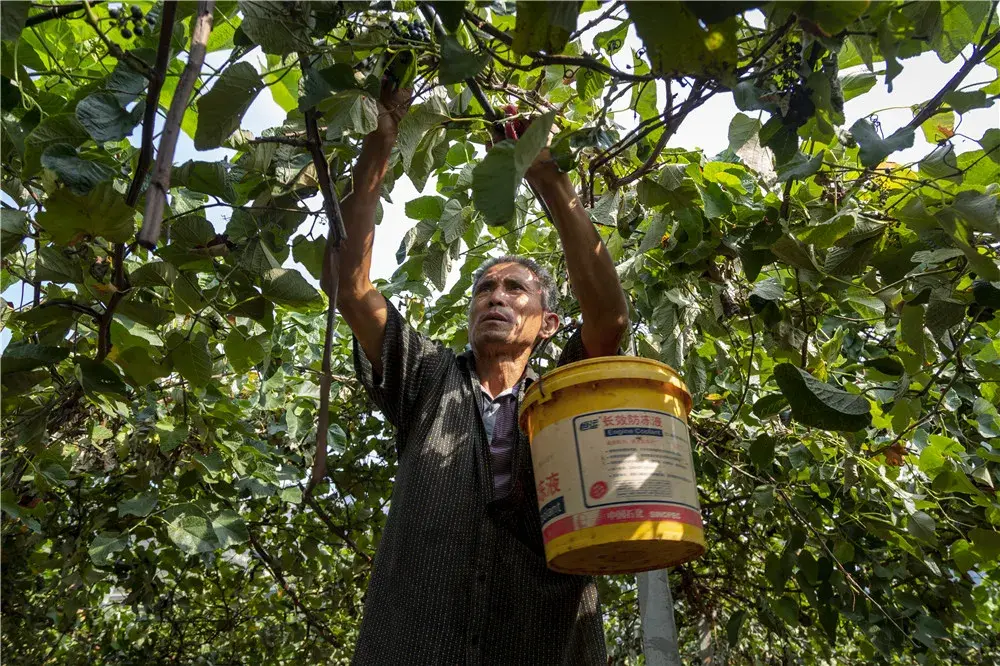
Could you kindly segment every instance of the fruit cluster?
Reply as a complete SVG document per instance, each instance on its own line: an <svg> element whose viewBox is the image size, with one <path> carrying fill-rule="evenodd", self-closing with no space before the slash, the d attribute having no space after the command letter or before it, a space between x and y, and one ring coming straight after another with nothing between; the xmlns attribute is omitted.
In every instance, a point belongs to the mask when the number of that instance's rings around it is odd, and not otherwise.
<svg viewBox="0 0 1000 666"><path fill-rule="evenodd" d="M406 39L426 42L430 41L430 34L425 24L419 18L412 21L390 21L389 27L395 36Z"/></svg>
<svg viewBox="0 0 1000 666"><path fill-rule="evenodd" d="M129 8L129 13L125 14L120 7L113 7L109 8L109 15L117 24L119 28L121 36L126 39L130 39L134 36L142 36L144 33L144 23L150 26L155 25L155 17L148 15L144 15L141 9L138 5L133 4ZM130 20L132 24L132 30L127 27Z"/></svg>
<svg viewBox="0 0 1000 666"><path fill-rule="evenodd" d="M504 107L497 110L500 115L511 119L504 122L504 131L506 138L514 140L521 138L528 127L528 120L524 118L514 118L519 112L516 106L512 104L509 104Z"/></svg>

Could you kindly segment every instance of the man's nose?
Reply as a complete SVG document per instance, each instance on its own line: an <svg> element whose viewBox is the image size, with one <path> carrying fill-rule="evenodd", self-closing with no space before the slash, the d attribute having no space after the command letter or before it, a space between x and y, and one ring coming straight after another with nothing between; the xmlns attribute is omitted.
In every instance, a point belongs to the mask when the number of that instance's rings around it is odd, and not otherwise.
<svg viewBox="0 0 1000 666"><path fill-rule="evenodd" d="M501 286L491 291L489 301L489 306L505 306L507 302L507 293Z"/></svg>

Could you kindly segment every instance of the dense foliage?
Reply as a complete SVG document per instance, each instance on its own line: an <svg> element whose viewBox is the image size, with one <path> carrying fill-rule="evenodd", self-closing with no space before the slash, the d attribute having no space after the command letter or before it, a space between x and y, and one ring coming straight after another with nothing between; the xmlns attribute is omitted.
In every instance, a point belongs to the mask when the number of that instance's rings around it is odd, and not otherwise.
<svg viewBox="0 0 1000 666"><path fill-rule="evenodd" d="M317 288L328 224L314 197L327 168L341 197L362 136L376 126L378 81L384 69L414 84L418 98L403 124L384 198L404 173L424 194L404 206L415 225L398 251L399 271L383 288L420 330L462 349L470 275L490 253L513 251L562 267L557 237L520 181L545 132L499 143L484 158L491 122L466 80L475 77L491 103L554 124L553 154L572 175L615 260L633 311L629 350L681 368L695 398L692 427L709 549L702 559L671 571L683 655L728 663L983 663L1000 658L1000 506L994 490L1000 468L1000 128L972 138L975 150L957 152L961 115L994 104L1000 91L1000 35L995 2L567 3L260 2L180 3L168 18L161 3L105 4L2 2L2 288L26 291L22 308L3 302L2 321L13 337L2 356L2 630L7 663L31 663L346 663L358 631L365 587L393 487L392 434L352 376L349 330L340 322L333 337L328 479L304 495L316 443L327 299ZM202 68L180 126L199 150L228 147L232 158L173 164L161 238L152 250L134 241L152 192L150 159L171 130L163 120L190 56L193 29L206 3L214 21L205 49L228 54L222 66ZM874 114L845 127L844 102L892 81L912 57L930 49L956 73L902 128L881 127ZM634 577L601 579L609 653L615 663L642 663ZM732 95L741 111L728 126L729 148L720 155L664 147L683 122L715 95ZM288 113L282 125L256 138L239 125L257 95L269 95ZM915 165L890 161L921 132L934 149ZM644 46L622 59L632 25ZM306 132L308 117L319 119L321 145ZM980 62L990 67L991 81L968 77ZM567 316L574 315L572 294L561 284ZM225 210L222 225L205 217Z"/></svg>

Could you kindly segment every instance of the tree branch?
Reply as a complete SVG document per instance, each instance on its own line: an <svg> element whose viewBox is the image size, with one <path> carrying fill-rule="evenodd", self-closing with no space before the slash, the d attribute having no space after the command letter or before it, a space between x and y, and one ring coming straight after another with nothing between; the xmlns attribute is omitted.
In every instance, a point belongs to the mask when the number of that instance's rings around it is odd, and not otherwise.
<svg viewBox="0 0 1000 666"><path fill-rule="evenodd" d="M182 120L196 80L200 74L207 50L206 45L212 29L214 0L199 0L196 13L192 19L193 26L187 64L181 75L174 93L161 136L154 172L147 194L143 225L137 237L137 242L150 249L154 249L159 238L167 194L169 190L173 158Z"/></svg>
<svg viewBox="0 0 1000 666"><path fill-rule="evenodd" d="M252 532L248 532L251 545L264 564L279 583L284 591L292 599L293 603L303 615L307 623L318 631L329 644L335 647L340 647L339 641L332 635L327 627L315 618L311 610L303 604L294 590L288 583L280 569L273 559L262 547Z"/></svg>
<svg viewBox="0 0 1000 666"><path fill-rule="evenodd" d="M336 192L331 181L329 167L322 150L322 143L318 128L317 113L314 106L304 112L308 146L317 175L329 228L324 254L321 284L329 300L327 313L321 376L320 381L320 408L317 427L316 452L305 496L311 499L312 492L326 475L330 401L333 333L336 326L336 311L339 286L339 250L347 236ZM299 60L304 75L308 67L308 58L300 53Z"/></svg>
<svg viewBox="0 0 1000 666"><path fill-rule="evenodd" d="M126 196L126 203L131 207L135 206L152 161L155 123L159 103L159 99L170 58L170 46L177 5L173 2L168 2L163 5L163 11L160 23L160 37L155 64L150 73L143 124L142 141L137 167L131 184Z"/></svg>
<svg viewBox="0 0 1000 666"><path fill-rule="evenodd" d="M60 18L80 10L85 10L87 3L83 2L80 2L61 6L48 11L28 18L25 23L25 27L30 27L55 19ZM102 4L105 0L94 0L89 4L94 5Z"/></svg>
<svg viewBox="0 0 1000 666"><path fill-rule="evenodd" d="M957 72L921 109L901 130L909 129L915 131L926 121L935 115L941 106L944 97L958 88L961 83L969 73L989 55L992 50L1000 46L1000 30L991 36L982 46L973 48L973 53ZM875 167L867 167L844 196L842 201L854 195L860 187L864 185L875 172Z"/></svg>
<svg viewBox="0 0 1000 666"><path fill-rule="evenodd" d="M526 65L522 65L506 61L506 65L519 70L528 71L548 65L560 65L572 67L580 67L602 72L619 80L632 81L652 81L659 77L655 73L640 75L621 71L613 68L589 56L574 56L550 55L537 52L528 52L528 56L532 57L532 62ZM513 38L470 11L466 10L465 19L475 27L508 46L512 46Z"/></svg>

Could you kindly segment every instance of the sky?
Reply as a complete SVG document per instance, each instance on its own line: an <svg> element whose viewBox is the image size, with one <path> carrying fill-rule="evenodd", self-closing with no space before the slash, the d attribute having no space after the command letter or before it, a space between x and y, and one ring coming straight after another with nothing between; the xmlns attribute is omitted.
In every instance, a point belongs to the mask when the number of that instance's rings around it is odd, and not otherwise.
<svg viewBox="0 0 1000 666"><path fill-rule="evenodd" d="M845 104L846 128L861 117L876 110L886 137L912 118L911 105L926 101L945 84L960 66L958 60L942 64L934 52L927 52L903 62L904 70L895 80L891 95L880 77L873 90ZM383 221L376 230L371 277L389 279L397 268L395 254L404 235L417 222L406 217L404 207L406 202L422 194L435 194L435 180L430 179L422 192L418 192L405 176L397 181L392 192L392 205L383 201L384 211ZM668 147L700 148L709 157L728 148L728 124L738 112L730 93L719 93L689 116L669 142ZM273 100L268 88L256 97L240 126L258 136L266 129L282 125L286 114ZM956 132L979 139L986 130L1000 126L1000 119L995 105L992 109L975 110L964 114ZM181 132L174 161L179 164L189 160L217 160L224 156L234 156L235 152L227 149L195 150L192 138ZM893 162L906 163L918 160L932 150L921 132L917 132L913 147L889 156ZM613 65L622 69L631 61L631 51L642 47L631 26L625 46L612 60ZM634 112L627 109L627 95L619 107L615 107L614 119L627 131L637 123ZM996 71L984 64L975 68L965 80L965 84L992 81ZM209 209L206 213L219 232L224 229L229 216L220 209ZM590 50L593 35L615 26L614 22L604 21L583 35L584 48ZM3 293L3 297L17 308L21 305L21 285L15 285ZM265 67L265 57L256 49L243 58L262 71ZM971 140L955 137L956 149L959 153L978 148ZM208 55L208 64L217 66L226 60L228 53L217 52ZM137 127L130 140L137 148L141 143L141 127ZM0 331L0 349L5 347L10 338L9 330ZM457 279L458 270L453 268L447 288ZM318 197L308 204L314 211L320 208ZM763 23L758 12L751 22ZM663 85L661 81L659 99L663 100ZM588 15L582 15L580 25L588 20ZM304 268L302 274L315 284ZM295 266L290 257L285 266ZM25 290L25 299L30 299L29 290ZM3 194L5 203L12 202Z"/></svg>

